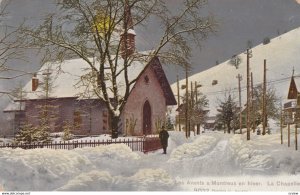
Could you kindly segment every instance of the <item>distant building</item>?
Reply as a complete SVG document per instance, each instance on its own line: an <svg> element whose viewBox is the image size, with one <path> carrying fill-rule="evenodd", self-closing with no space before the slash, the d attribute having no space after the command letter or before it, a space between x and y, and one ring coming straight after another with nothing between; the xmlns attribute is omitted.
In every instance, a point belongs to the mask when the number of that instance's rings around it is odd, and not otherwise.
<svg viewBox="0 0 300 195"><path fill-rule="evenodd" d="M216 128L216 124L217 118L216 116L209 116L211 117L207 117L207 119L204 124L204 129L215 129Z"/></svg>
<svg viewBox="0 0 300 195"><path fill-rule="evenodd" d="M300 86L300 78L299 76L297 77L293 75L291 78L290 84L289 87L288 95L287 99L291 100L287 102L284 105L284 123L287 124L291 124L298 123L300 122L299 118L300 119L299 115L300 113L300 107L299 109L300 103L300 90L299 92ZM298 85L298 89L297 87Z"/></svg>

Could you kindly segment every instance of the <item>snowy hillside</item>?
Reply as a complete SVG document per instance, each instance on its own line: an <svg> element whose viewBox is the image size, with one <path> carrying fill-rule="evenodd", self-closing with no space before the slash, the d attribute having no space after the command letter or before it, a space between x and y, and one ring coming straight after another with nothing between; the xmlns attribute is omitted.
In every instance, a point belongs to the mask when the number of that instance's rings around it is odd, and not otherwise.
<svg viewBox="0 0 300 195"><path fill-rule="evenodd" d="M186 190L190 191L209 190L229 190L272 191L276 190L285 191L300 191L299 177L300 171L300 159L299 152L294 150L293 141L290 148L287 147L286 134L284 136L284 145L280 144L280 134L275 134L263 136L252 135L251 141L247 142L245 134L226 134L219 132L207 131L207 133L186 139L183 132L170 132L169 146L167 155L162 154L162 150L147 154L139 152L132 152L126 145L120 144L88 148L79 148L72 150L62 150L40 149L29 150L17 149L0 149L0 188L9 191L51 191L55 190L64 191L97 191L101 190L108 191L165 191L174 190L179 191ZM245 182L244 186L239 186L239 182ZM274 182L275 186L268 185L269 182ZM278 180L284 184L277 185ZM260 185L251 185L256 182ZM206 182L201 184L198 182Z"/></svg>
<svg viewBox="0 0 300 195"><path fill-rule="evenodd" d="M300 57L299 53L300 49L300 28L298 28L271 40L269 44L261 44L252 49L253 56L250 60L250 71L253 72L253 80L254 86L263 83L263 67L264 59L267 59L267 78L268 86L273 86L276 90L278 96L282 98L283 104L286 100L290 78L294 67L296 76L300 76ZM242 77L241 87L242 89L242 104L245 104L246 100L246 83L247 79L246 72L246 54L242 53L238 55L243 59L238 69L231 65L226 61L214 67L202 72L196 74L189 77L189 83L197 81L197 84L201 84L203 86L198 89L208 97L210 106L210 115L215 115L217 103L217 99L223 99L225 91L231 90L238 102L238 82L237 75L241 73ZM177 96L177 86L175 82L171 87L175 95ZM181 90L179 95L184 95L186 91ZM185 83L185 79L180 81L180 86ZM212 85L213 80L217 80L218 84ZM226 50L226 46L220 45L222 47ZM202 65L200 61L198 65Z"/></svg>

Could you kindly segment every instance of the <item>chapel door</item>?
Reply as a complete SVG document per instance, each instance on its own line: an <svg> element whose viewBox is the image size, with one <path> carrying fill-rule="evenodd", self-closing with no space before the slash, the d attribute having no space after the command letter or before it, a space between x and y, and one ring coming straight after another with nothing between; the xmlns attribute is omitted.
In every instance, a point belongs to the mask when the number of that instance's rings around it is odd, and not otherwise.
<svg viewBox="0 0 300 195"><path fill-rule="evenodd" d="M149 102L148 100L144 103L143 110L143 134L146 135L151 134L151 107Z"/></svg>

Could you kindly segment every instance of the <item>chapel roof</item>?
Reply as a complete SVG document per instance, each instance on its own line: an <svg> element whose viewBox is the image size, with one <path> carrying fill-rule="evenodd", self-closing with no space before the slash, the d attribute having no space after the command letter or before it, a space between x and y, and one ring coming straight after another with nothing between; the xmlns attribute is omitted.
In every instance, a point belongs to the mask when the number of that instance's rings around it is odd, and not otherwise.
<svg viewBox="0 0 300 195"><path fill-rule="evenodd" d="M91 73L91 69L87 62L82 59L70 59L72 60L67 60L62 63L48 63L41 67L36 77L41 82L46 73L50 71L50 75L53 80L52 82L53 88L48 98L62 98L75 97L79 99L84 99L97 98L93 90L93 85L92 81L88 80L84 80L84 76ZM128 77L132 80L137 79L147 68L151 68L154 72L157 79L161 87L166 100L166 105L176 105L177 103L168 81L160 62L158 57L154 57L147 63L146 57L140 57L139 60L134 60L128 68ZM26 100L30 100L39 99L45 98L45 93L40 86L44 83L40 83L36 91L32 91L32 81L30 81L25 85L24 90L26 94ZM119 76L117 80L117 86L120 94L125 94L125 80L123 77ZM149 56L150 51L145 52L140 52L141 56ZM10 111L13 105L9 105L5 108L6 112ZM124 63L122 58L118 58L120 64ZM133 88L134 84L132 84L130 90ZM117 67L122 68L122 65Z"/></svg>

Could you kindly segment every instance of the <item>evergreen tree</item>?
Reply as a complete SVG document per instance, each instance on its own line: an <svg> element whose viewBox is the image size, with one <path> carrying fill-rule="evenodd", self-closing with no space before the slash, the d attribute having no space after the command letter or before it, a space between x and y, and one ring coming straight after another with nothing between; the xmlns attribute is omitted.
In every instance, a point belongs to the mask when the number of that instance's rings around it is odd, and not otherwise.
<svg viewBox="0 0 300 195"><path fill-rule="evenodd" d="M31 116L36 122L35 126L29 124L21 125L20 130L18 134L17 142L22 141L26 143L37 142L41 142L43 143L51 141L50 133L55 127L55 122L57 119L58 106L54 104L56 103L50 97L51 94L54 88L54 81L51 75L51 71L50 67L47 67L44 73L41 81L41 85L39 86L40 90L40 98L37 102L35 106L36 111L36 115Z"/></svg>
<svg viewBox="0 0 300 195"><path fill-rule="evenodd" d="M63 128L63 132L64 132L63 136L63 140L66 141L72 139L71 130L72 126L69 122L65 122Z"/></svg>
<svg viewBox="0 0 300 195"><path fill-rule="evenodd" d="M16 136L16 140L17 144L19 142L27 143L29 144L33 142L37 141L36 130L31 124L27 124L23 125L20 129L20 130Z"/></svg>
<svg viewBox="0 0 300 195"><path fill-rule="evenodd" d="M227 96L225 93L225 97L224 100L220 101L219 105L219 109L216 110L220 113L217 114L217 122L221 123L227 128L227 132L230 133L232 128L237 128L238 126L238 117L239 110L237 105L231 95Z"/></svg>
<svg viewBox="0 0 300 195"><path fill-rule="evenodd" d="M174 128L174 127L172 123L171 118L170 116L167 117L166 126L166 130L173 130Z"/></svg>
<svg viewBox="0 0 300 195"><path fill-rule="evenodd" d="M37 128L30 124L26 124L22 126L20 130L16 136L16 143L21 142L29 144L36 142L44 143L52 141L51 140L49 134L49 132L42 128Z"/></svg>

